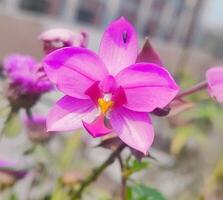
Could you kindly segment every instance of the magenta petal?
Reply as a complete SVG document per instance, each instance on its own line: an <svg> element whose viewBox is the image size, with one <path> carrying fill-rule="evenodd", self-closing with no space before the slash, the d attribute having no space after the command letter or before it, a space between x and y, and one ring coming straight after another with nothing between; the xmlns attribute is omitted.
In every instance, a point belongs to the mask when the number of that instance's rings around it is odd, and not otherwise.
<svg viewBox="0 0 223 200"><path fill-rule="evenodd" d="M138 54L136 62L138 63L141 62L153 63L158 65L163 66L162 62L159 55L153 48L148 39L149 38L146 38L143 46L139 54Z"/></svg>
<svg viewBox="0 0 223 200"><path fill-rule="evenodd" d="M112 99L112 100L114 103L113 108L117 108L121 106L122 106L122 105L127 103L127 101L124 89L121 87L119 87L114 93Z"/></svg>
<svg viewBox="0 0 223 200"><path fill-rule="evenodd" d="M83 120L83 125L90 135L94 137L100 137L105 135L109 133L111 133L112 130L106 127L104 121L104 116L102 115L98 116L93 122L89 123L88 123L84 121Z"/></svg>
<svg viewBox="0 0 223 200"><path fill-rule="evenodd" d="M17 165L17 163L13 162L6 161L4 160L0 160L0 169L4 169L8 168L12 169L16 167Z"/></svg>
<svg viewBox="0 0 223 200"><path fill-rule="evenodd" d="M85 100L77 99L69 96L65 96L59 100L54 106L49 113L47 117L47 130L50 131L68 131L77 129L82 127L82 120L93 120L95 117L95 111L93 102L90 100Z"/></svg>
<svg viewBox="0 0 223 200"><path fill-rule="evenodd" d="M86 96L87 94L95 104L98 105L98 99L102 96L101 92L99 88L99 81L95 82L85 91Z"/></svg>
<svg viewBox="0 0 223 200"><path fill-rule="evenodd" d="M111 23L104 33L100 46L99 53L100 56L108 68L110 74L114 75L120 71L127 66L131 65L131 64L135 63L137 55L138 48L137 39L137 35L135 30L133 26L126 20L122 17L121 18Z"/></svg>
<svg viewBox="0 0 223 200"><path fill-rule="evenodd" d="M148 150L152 144L154 137L154 132L152 124L150 119L147 113L140 112L136 112L129 110L125 108L121 108L114 110L111 114L110 118L110 122L115 133L119 136L122 141L131 147L137 150L142 152L146 155L148 151Z"/></svg>
<svg viewBox="0 0 223 200"><path fill-rule="evenodd" d="M57 87L60 91L69 96L70 96L81 99L88 99L89 97L90 96L86 95L86 90L94 84L95 82L94 82L87 77L82 74L76 73L71 69L67 68L64 68L59 70L60 75L58 78L57 83ZM97 82L99 81L95 81Z"/></svg>
<svg viewBox="0 0 223 200"><path fill-rule="evenodd" d="M223 102L223 67L212 67L214 68L210 68L206 73L206 77L208 84L209 92L212 97L215 97L218 102Z"/></svg>
<svg viewBox="0 0 223 200"><path fill-rule="evenodd" d="M69 91L69 95L74 96L78 98L87 98L84 92L96 81L103 80L108 74L107 70L103 62L95 53L89 50L83 48L67 47L68 48L63 48L55 51L46 56L43 62L45 70L47 74L51 81L57 84L59 80L59 82L61 91L65 90L65 94L67 94L66 91ZM74 86L73 90L73 94L70 94L71 87L70 86L74 83L79 86ZM71 80L72 78L72 83L68 84ZM70 88L66 88L67 85ZM65 80L69 79L69 81ZM78 89L78 91L75 90Z"/></svg>
<svg viewBox="0 0 223 200"><path fill-rule="evenodd" d="M178 92L179 88L170 74L166 69L157 65L150 63L138 63L125 69L118 74L117 73L116 79L117 83L123 87L124 89L127 100L127 103L122 106L126 106L125 107L135 111L144 112L149 112L153 111L156 107L162 108L171 102Z"/></svg>

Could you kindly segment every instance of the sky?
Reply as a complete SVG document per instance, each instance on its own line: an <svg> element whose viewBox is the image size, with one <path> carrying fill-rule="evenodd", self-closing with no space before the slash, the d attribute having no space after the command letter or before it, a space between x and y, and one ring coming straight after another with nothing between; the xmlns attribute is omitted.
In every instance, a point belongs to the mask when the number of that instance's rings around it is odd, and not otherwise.
<svg viewBox="0 0 223 200"><path fill-rule="evenodd" d="M223 28L223 0L208 0L205 6L204 12L203 15L203 25L209 28Z"/></svg>

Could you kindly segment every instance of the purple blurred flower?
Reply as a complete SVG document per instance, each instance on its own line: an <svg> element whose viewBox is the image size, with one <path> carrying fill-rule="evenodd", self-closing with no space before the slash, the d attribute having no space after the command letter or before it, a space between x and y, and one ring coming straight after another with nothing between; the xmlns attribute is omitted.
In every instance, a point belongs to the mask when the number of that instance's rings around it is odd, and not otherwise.
<svg viewBox="0 0 223 200"><path fill-rule="evenodd" d="M47 127L49 131L64 131L73 130L84 126L87 131L94 137L103 136L114 131L124 143L146 154L153 141L154 135L153 127L148 112L153 111L156 107L162 108L169 104L176 95L179 89L172 77L166 69L154 63L136 63L137 53L137 35L135 30L130 23L122 17L119 20L112 22L105 32L102 39L98 55L88 49L69 47L58 50L48 55L44 60L44 66L47 74L52 82L56 83L59 90L66 94L63 98L59 100L49 113L47 120Z"/></svg>
<svg viewBox="0 0 223 200"><path fill-rule="evenodd" d="M33 57L24 55L16 54L12 54L4 59L3 65L6 76L9 84L7 92L7 96L10 101L12 105L19 105L19 107L28 107L34 103L39 97L43 93L50 91L52 88L52 84L48 79L41 64L36 62L36 61Z"/></svg>
<svg viewBox="0 0 223 200"><path fill-rule="evenodd" d="M2 160L0 160L0 185L6 187L13 185L15 182L25 177L25 176L28 172L27 169L20 169L22 168L18 167L18 163L10 162Z"/></svg>
<svg viewBox="0 0 223 200"><path fill-rule="evenodd" d="M58 28L56 29L51 29L44 32L40 34L39 38L43 43L43 47L46 54L47 54L55 50L65 47L75 46L76 47L86 47L88 42L88 35L87 33L83 31L79 33L74 33L71 31L66 29Z"/></svg>
<svg viewBox="0 0 223 200"><path fill-rule="evenodd" d="M35 143L44 142L48 141L50 139L54 136L55 132L47 132L46 127L46 118L42 116L34 115L32 115L32 118L26 117L24 121L27 130L27 134L30 140Z"/></svg>
<svg viewBox="0 0 223 200"><path fill-rule="evenodd" d="M209 69L208 69L206 73L206 77L208 84L208 89L211 96L215 98L219 102L223 102L223 67L213 67Z"/></svg>

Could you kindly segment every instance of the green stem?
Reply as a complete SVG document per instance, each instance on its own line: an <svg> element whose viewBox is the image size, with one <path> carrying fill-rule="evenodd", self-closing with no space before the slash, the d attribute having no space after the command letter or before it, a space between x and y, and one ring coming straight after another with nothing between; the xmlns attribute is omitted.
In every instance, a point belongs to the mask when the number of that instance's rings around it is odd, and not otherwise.
<svg viewBox="0 0 223 200"><path fill-rule="evenodd" d="M123 145L122 143L114 152L110 154L110 155L100 166L93 170L93 172L83 181L82 182L78 190L74 192L72 196L72 200L76 200L81 198L83 191L93 182L97 180L97 179L100 175L108 166L114 162L115 158L119 156L119 155L125 147L124 143Z"/></svg>
<svg viewBox="0 0 223 200"><path fill-rule="evenodd" d="M7 117L5 121L2 129L0 133L0 141L2 139L5 131L5 127L6 125L10 120L15 112L17 112L17 111L11 108L10 112L9 112Z"/></svg>
<svg viewBox="0 0 223 200"><path fill-rule="evenodd" d="M125 167L121 156L119 154L118 158L121 170L122 177L121 178L121 199L123 200L127 200L127 194L126 196L127 192L127 178L124 174Z"/></svg>
<svg viewBox="0 0 223 200"><path fill-rule="evenodd" d="M32 120L33 120L32 112L31 112L30 108L27 108L26 111L26 113L29 119Z"/></svg>

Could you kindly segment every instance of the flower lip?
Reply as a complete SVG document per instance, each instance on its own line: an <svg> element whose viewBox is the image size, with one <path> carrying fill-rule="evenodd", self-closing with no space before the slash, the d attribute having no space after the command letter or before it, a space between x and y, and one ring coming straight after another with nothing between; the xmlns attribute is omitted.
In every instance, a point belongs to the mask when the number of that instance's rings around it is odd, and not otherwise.
<svg viewBox="0 0 223 200"><path fill-rule="evenodd" d="M106 117L102 114L98 116L93 122L89 123L88 123L84 121L82 121L83 125L89 134L93 136L94 137L100 137L109 133L112 132L112 129L108 128L105 124L104 122L105 118Z"/></svg>

